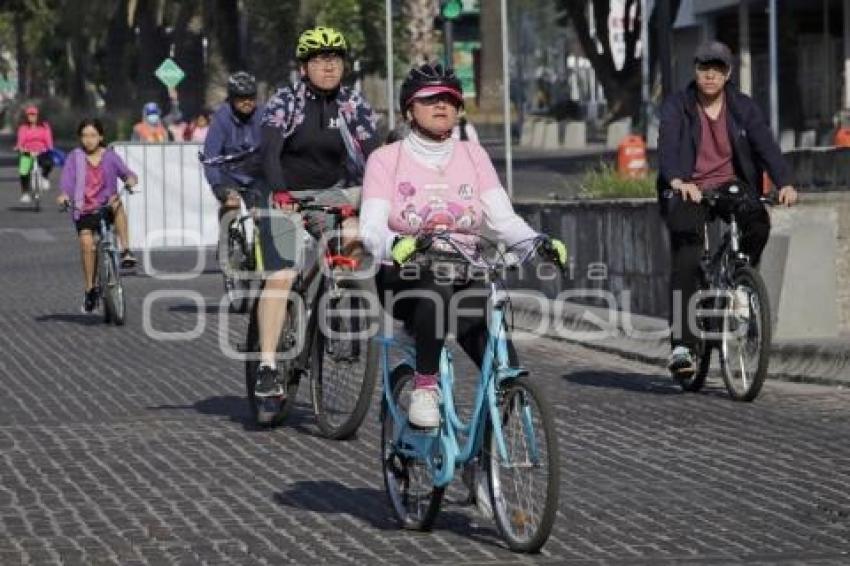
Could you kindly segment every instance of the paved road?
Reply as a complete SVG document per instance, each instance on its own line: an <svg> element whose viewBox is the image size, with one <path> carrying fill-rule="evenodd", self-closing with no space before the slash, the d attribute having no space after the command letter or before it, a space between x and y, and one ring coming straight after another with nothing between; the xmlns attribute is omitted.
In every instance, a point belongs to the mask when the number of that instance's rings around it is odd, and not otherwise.
<svg viewBox="0 0 850 566"><path fill-rule="evenodd" d="M847 564L850 559L850 395L843 389L769 382L756 404L732 404L715 383L704 394L682 395L658 369L579 347L544 340L522 345L519 351L555 405L562 452L561 508L554 533L541 556L518 557L505 550L493 525L470 508L449 502L430 535L397 530L383 494L378 457L377 421L373 412L356 441L333 442L320 439L305 403L285 427L274 431L255 430L247 421L241 364L222 355L217 336L224 325L226 341L238 341L245 322L239 317L218 318L219 279L211 268L193 280L163 281L144 274L127 279L129 322L125 328L108 327L79 313L81 297L77 250L68 218L50 210L37 214L16 209L11 175L0 175L0 399L0 565L33 564L477 564L574 564L745 563ZM153 340L143 328L145 300L157 289L195 292L198 305L185 295L148 304L150 326L161 332L188 332L203 322L196 340ZM192 263L185 252L153 255L155 268L176 270Z"/></svg>

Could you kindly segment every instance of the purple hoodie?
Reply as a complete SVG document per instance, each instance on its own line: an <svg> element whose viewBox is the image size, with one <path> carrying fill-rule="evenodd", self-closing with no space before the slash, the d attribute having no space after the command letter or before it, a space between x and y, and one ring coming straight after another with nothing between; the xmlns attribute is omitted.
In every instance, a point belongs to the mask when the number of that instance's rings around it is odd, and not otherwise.
<svg viewBox="0 0 850 566"><path fill-rule="evenodd" d="M63 167L60 182L60 190L75 204L74 217L75 222L80 218L85 196L86 157L85 153L80 147L71 151L67 158ZM129 169L120 156L111 149L107 149L102 158L101 165L104 175L104 185L96 196L96 200L103 205L108 199L117 193L117 182L118 178L125 180L131 176L136 177L135 173Z"/></svg>

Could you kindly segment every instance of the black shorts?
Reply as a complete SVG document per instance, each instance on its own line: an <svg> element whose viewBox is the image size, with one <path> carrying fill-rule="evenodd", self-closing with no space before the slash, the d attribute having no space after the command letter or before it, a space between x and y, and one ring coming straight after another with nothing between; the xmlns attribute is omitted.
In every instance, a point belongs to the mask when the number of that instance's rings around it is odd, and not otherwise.
<svg viewBox="0 0 850 566"><path fill-rule="evenodd" d="M100 230L100 213L92 213L83 215L75 222L76 228L78 233L84 230L88 230L98 234Z"/></svg>

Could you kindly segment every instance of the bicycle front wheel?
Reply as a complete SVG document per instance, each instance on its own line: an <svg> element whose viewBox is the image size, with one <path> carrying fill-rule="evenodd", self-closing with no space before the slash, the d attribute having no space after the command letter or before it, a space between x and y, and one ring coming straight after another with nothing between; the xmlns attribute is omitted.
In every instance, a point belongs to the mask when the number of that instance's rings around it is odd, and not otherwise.
<svg viewBox="0 0 850 566"><path fill-rule="evenodd" d="M104 320L119 326L125 323L126 310L124 293L116 257L107 246L101 244L99 248L100 268L100 280L102 296L104 307Z"/></svg>
<svg viewBox="0 0 850 566"><path fill-rule="evenodd" d="M408 529L424 531L430 530L439 511L445 488L433 486L433 474L426 461L414 455L411 447L402 440L397 444L394 439L399 426L406 427L406 417L408 413L410 396L413 388L413 369L406 364L395 369L391 375L392 393L392 401L404 420L400 423L396 421L391 410L386 406L382 411L381 452L383 474L386 492L394 513L401 527Z"/></svg>
<svg viewBox="0 0 850 566"><path fill-rule="evenodd" d="M368 411L376 384L378 367L378 345L369 338L366 305L363 299L339 289L339 296L328 301L327 306L319 315L322 322L316 332L311 355L311 378L313 406L321 432L328 438L340 440L352 437L364 420Z"/></svg>
<svg viewBox="0 0 850 566"><path fill-rule="evenodd" d="M257 425L269 427L276 427L282 424L295 406L299 384L299 377L294 370L292 360L278 360L278 367L284 382L285 395L281 397L273 397L261 398L255 395L257 376L259 365L258 357L260 352L259 341L259 329L257 319L257 312L259 301L255 301L250 316L245 348L246 355L245 376L246 391L250 412L253 420ZM279 343L279 350L286 348L293 335L296 322L293 310L289 308Z"/></svg>
<svg viewBox="0 0 850 566"><path fill-rule="evenodd" d="M501 418L501 428L506 450L506 458L502 459L493 425L488 426L485 435L484 456L489 482L492 508L497 527L511 550L518 552L534 553L539 551L549 537L557 511L559 494L559 451L551 408L536 384L524 376L505 384L500 391L499 411Z"/></svg>
<svg viewBox="0 0 850 566"><path fill-rule="evenodd" d="M221 237L219 243L219 256L220 268L223 275L225 291L228 295L230 311L234 313L243 313L248 312L251 302L251 297L247 294L252 291L251 281L241 278L241 272L245 270L248 259L243 243L243 239L238 231L230 227Z"/></svg>
<svg viewBox="0 0 850 566"><path fill-rule="evenodd" d="M761 390L768 371L770 343L771 345L770 307L766 288L760 274L752 267L746 266L737 269L733 279L732 299L724 319L720 353L723 378L728 392L734 400L748 402L753 401ZM747 305L737 304L745 299Z"/></svg>
<svg viewBox="0 0 850 566"><path fill-rule="evenodd" d="M39 166L36 162L33 167L31 177L31 199L34 211L39 213L41 209L40 197L41 198L43 179L39 170L38 171Z"/></svg>

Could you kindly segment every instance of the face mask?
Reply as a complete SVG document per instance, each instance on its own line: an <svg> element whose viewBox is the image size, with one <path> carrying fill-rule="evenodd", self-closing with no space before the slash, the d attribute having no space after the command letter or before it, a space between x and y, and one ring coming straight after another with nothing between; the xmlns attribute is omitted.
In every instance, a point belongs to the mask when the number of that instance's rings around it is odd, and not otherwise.
<svg viewBox="0 0 850 566"><path fill-rule="evenodd" d="M147 123L153 126L155 126L159 124L160 120L160 116L157 114L148 114L150 115L146 115L145 119Z"/></svg>

